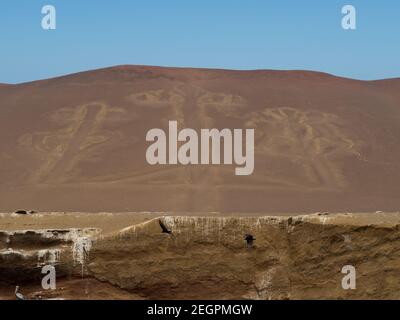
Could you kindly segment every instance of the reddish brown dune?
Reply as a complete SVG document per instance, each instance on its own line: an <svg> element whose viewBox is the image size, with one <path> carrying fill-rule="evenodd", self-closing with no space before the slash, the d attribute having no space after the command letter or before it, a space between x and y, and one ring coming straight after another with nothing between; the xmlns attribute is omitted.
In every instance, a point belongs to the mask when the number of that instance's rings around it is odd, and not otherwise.
<svg viewBox="0 0 400 320"><path fill-rule="evenodd" d="M398 211L400 203L400 79L376 81L359 81L335 77L326 74L301 71L238 71L122 66L71 75L54 79L16 85L0 86L0 210L31 209L47 211L211 211L252 213L331 211ZM234 176L234 166L149 166L145 159L147 130L154 128L167 128L169 120L178 120L180 128L254 128L256 137L255 171L252 176Z"/></svg>

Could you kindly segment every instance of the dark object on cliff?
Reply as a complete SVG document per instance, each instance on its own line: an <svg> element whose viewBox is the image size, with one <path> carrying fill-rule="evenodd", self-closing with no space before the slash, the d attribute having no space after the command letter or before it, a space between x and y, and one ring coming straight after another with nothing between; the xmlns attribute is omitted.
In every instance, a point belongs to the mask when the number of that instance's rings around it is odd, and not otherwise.
<svg viewBox="0 0 400 320"><path fill-rule="evenodd" d="M29 214L29 212L25 210L18 210L14 212L16 213L15 214L25 215Z"/></svg>
<svg viewBox="0 0 400 320"><path fill-rule="evenodd" d="M252 248L255 240L257 240L252 236L254 235L248 234L245 235L245 239L247 242L247 246L250 248Z"/></svg>
<svg viewBox="0 0 400 320"><path fill-rule="evenodd" d="M26 211L28 210L18 210L13 213L23 215L33 214L37 212L33 210Z"/></svg>
<svg viewBox="0 0 400 320"><path fill-rule="evenodd" d="M160 220L159 221L160 226L162 229L162 233L172 234L172 231L167 228L164 223Z"/></svg>
<svg viewBox="0 0 400 320"><path fill-rule="evenodd" d="M19 292L19 286L16 286L15 293L16 300L26 300L24 296L24 295Z"/></svg>

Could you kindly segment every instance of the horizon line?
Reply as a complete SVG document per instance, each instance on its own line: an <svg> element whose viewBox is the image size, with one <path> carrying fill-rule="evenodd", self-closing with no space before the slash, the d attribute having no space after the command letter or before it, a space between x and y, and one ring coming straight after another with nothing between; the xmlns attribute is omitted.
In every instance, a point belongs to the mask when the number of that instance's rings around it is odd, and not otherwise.
<svg viewBox="0 0 400 320"><path fill-rule="evenodd" d="M204 67L182 66L155 65L141 64L118 64L115 65L96 67L92 69L86 69L64 73L58 75L13 83L0 82L0 85L11 86L28 84L43 81L47 81L90 72L127 67L157 68L164 69L192 70L205 71L215 71L238 72L304 72L324 75L326 76L348 80L364 82L372 82L396 80L400 80L400 76L396 77L381 78L375 79L362 79L343 76L323 71L310 69L281 69L253 68L246 69L244 68L240 69L217 67Z"/></svg>

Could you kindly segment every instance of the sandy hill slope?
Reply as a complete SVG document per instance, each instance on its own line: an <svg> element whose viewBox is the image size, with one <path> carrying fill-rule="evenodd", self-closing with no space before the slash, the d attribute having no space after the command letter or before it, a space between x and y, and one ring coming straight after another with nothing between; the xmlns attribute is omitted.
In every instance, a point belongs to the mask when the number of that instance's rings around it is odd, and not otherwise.
<svg viewBox="0 0 400 320"><path fill-rule="evenodd" d="M186 211L264 212L357 211L396 210L400 207L399 193L400 177L400 79L376 81L359 81L335 77L321 73L297 71L240 71L166 68L135 66L120 66L18 85L0 86L0 210L6 211L24 208L40 210L75 211ZM167 129L169 120L177 120L180 128L255 128L255 173L250 176L234 176L234 166L149 166L144 155L149 144L145 140L146 132L153 128Z"/></svg>

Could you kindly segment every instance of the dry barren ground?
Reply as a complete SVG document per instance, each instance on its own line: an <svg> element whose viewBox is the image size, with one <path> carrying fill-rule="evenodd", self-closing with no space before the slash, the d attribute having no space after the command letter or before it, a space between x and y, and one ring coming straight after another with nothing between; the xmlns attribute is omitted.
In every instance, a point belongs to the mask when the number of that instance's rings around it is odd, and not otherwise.
<svg viewBox="0 0 400 320"><path fill-rule="evenodd" d="M140 211L207 212L211 211L273 214L277 212L312 212L326 210L333 212L396 211L400 206L398 194L400 175L400 79L373 81L358 81L316 72L298 71L243 71L133 66L120 66L79 73L57 78L15 85L0 86L0 210L11 211L21 208L34 208L40 211L60 211L115 212ZM168 121L177 121L179 129L249 129L255 129L255 170L251 176L237 177L234 172L236 165L202 166L149 165L145 156L149 144L145 138L148 131L157 127L168 132Z"/></svg>

